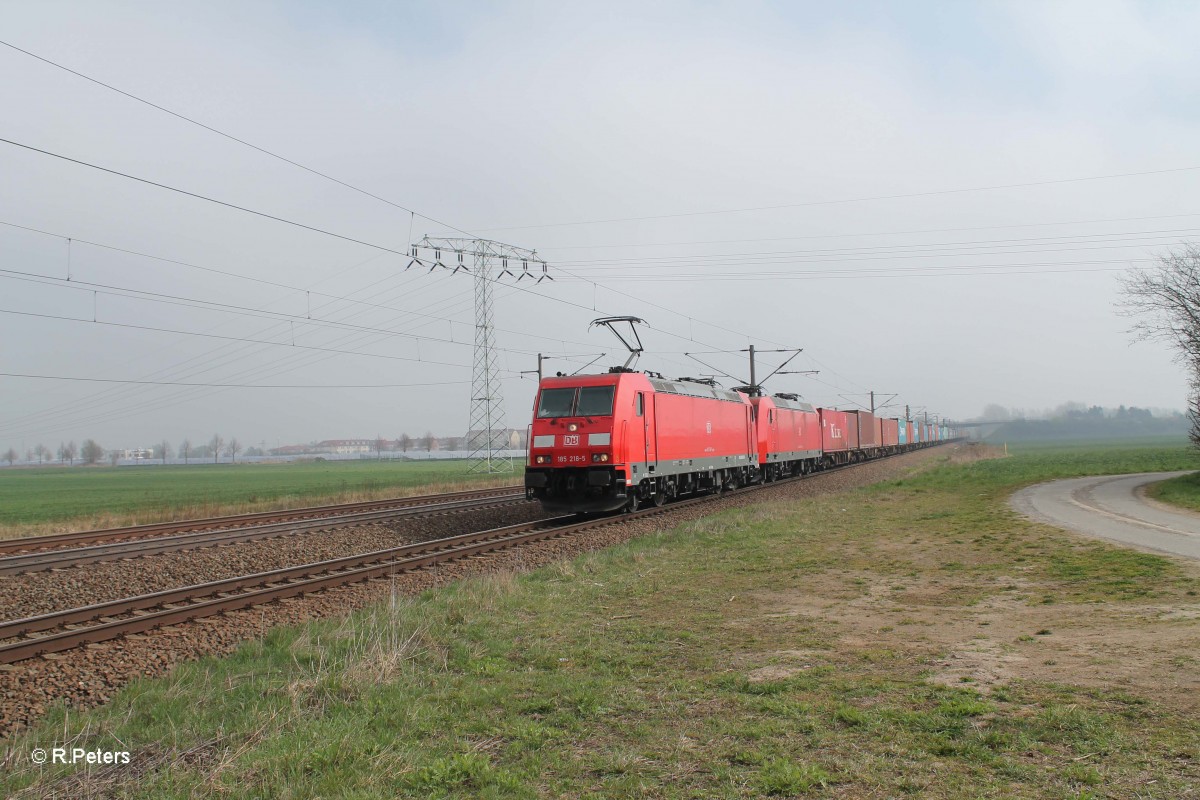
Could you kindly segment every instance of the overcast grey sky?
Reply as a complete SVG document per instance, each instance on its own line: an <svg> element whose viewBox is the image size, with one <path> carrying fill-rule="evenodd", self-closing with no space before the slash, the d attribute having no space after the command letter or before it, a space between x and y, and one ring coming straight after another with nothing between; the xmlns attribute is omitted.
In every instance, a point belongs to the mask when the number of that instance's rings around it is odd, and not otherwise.
<svg viewBox="0 0 1200 800"><path fill-rule="evenodd" d="M1186 377L1162 344L1130 344L1129 321L1116 314L1119 275L1200 234L1200 55L1194 45L1200 11L1193 3L444 3L89 3L0 1L0 39L406 207L424 218L328 181L0 45L0 137L374 244L354 244L0 143L0 373L233 386L114 384L0 377L0 449L91 437L112 448L223 435L251 443L466 430L473 331L472 282L465 276L405 269L409 236L456 234L429 219L543 253L556 281L498 288L496 316L509 424L524 427L533 397L536 352L572 357L547 366L573 370L603 351L619 364L613 341L587 323L605 313L646 318L644 367L674 376L706 372L686 351L742 376L744 346L806 348L794 366L821 374L777 377L769 388L830 405L871 389L950 417L976 416L987 402L1038 410L1069 401L1182 408ZM405 384L395 388L247 388L243 384L320 387Z"/></svg>

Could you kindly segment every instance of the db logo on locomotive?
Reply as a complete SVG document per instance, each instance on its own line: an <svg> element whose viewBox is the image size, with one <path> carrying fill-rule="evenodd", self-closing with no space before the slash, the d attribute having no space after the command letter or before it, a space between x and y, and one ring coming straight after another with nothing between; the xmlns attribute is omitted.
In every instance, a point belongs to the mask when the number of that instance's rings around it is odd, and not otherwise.
<svg viewBox="0 0 1200 800"><path fill-rule="evenodd" d="M563 437L563 442L565 446L578 446L580 442L580 435L567 435Z"/></svg>

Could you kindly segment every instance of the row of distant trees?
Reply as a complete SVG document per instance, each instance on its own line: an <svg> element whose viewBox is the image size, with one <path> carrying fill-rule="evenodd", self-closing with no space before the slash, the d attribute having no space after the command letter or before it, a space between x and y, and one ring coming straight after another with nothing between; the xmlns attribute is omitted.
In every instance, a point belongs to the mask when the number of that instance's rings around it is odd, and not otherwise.
<svg viewBox="0 0 1200 800"><path fill-rule="evenodd" d="M1087 439L1093 440L1185 435L1190 425L1186 416L1176 411L1155 413L1145 408L1121 406L1115 409L1084 405L1080 403L1069 403L1050 412L1035 414L993 405L986 407L980 421L996 424L983 430L984 435L997 440L1014 441Z"/></svg>
<svg viewBox="0 0 1200 800"><path fill-rule="evenodd" d="M427 431L424 436L414 438L403 432L393 443L381 437L376 437L375 448L377 453L387 450L405 452L412 450L423 450L427 452L437 449L451 450L462 449L464 437L436 437L431 431Z"/></svg>
<svg viewBox="0 0 1200 800"><path fill-rule="evenodd" d="M175 448L165 439L149 450L148 458L165 462L176 456L186 464L193 460L218 462L223 455L235 462L238 455L253 456L268 455L259 447L244 448L236 437L227 441L219 434L215 434L207 442L195 443L185 438ZM88 465L101 463L107 460L116 466L125 450L119 449L108 450L93 439L86 439L81 446L72 441L61 443L56 451L40 444L24 453L24 462L42 464L56 460L60 463L73 465L77 460ZM414 437L404 432L393 441L378 435L372 443L375 454L380 457L383 452L397 452L445 450L461 450L467 447L467 437L438 437L428 430L423 436ZM11 446L0 458L10 465L22 459L20 454Z"/></svg>
<svg viewBox="0 0 1200 800"><path fill-rule="evenodd" d="M160 460L164 463L176 454L187 464L192 460L206 460L210 458L216 463L223 454L235 462L238 455L257 456L266 454L259 448L246 448L234 437L227 442L219 433L215 435L205 443L195 444L185 437L175 449L165 439L151 449L149 458ZM27 450L23 457L26 462L42 464L56 460L60 463L73 465L76 460L88 465L102 463L106 458L115 466L125 451L121 449L107 450L95 440L88 438L80 446L74 441L60 443L56 452L43 444L39 444ZM21 459L21 454L11 447L0 456L10 466Z"/></svg>

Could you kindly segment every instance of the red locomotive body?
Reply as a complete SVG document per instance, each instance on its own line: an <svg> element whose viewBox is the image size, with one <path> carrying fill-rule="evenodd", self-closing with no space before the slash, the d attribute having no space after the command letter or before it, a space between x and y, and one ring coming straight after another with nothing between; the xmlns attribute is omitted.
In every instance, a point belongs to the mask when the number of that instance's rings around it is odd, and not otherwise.
<svg viewBox="0 0 1200 800"><path fill-rule="evenodd" d="M795 395L755 396L749 398L756 410L755 423L757 433L758 465L761 475L767 480L788 475L806 474L818 466L822 451L821 419L813 406L799 401Z"/></svg>
<svg viewBox="0 0 1200 800"><path fill-rule="evenodd" d="M757 458L750 402L744 395L700 383L664 380L638 373L620 371L601 375L546 378L541 382L535 406L525 483L528 495L553 511L595 512L637 507L644 502L659 504L678 494L742 485L755 477Z"/></svg>

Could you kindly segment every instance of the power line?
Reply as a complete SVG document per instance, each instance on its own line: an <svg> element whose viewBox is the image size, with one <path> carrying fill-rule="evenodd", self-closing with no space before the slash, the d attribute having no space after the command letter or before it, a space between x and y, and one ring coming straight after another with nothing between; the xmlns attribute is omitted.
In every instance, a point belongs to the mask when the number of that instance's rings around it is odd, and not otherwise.
<svg viewBox="0 0 1200 800"><path fill-rule="evenodd" d="M453 381L395 384L254 384L187 382L105 379L84 377L0 372L0 377L62 381L103 383L133 385L220 388L292 389L358 389L403 388L462 385L470 381Z"/></svg>
<svg viewBox="0 0 1200 800"><path fill-rule="evenodd" d="M765 242L912 235L930 233L946 233L1024 228L1144 221L1193 217L1200 216L1199 212L1196 213L1096 219L983 226L916 229L893 231L874 231L831 234L812 234L799 236L713 240L699 240L680 242L657 242L613 244L568 245L543 247L542 250L593 249L689 246L711 244L740 244L750 242Z"/></svg>
<svg viewBox="0 0 1200 800"><path fill-rule="evenodd" d="M30 317L108 326L159 333L166 333L241 342L249 342L276 346L377 358L468 369L469 365L436 361L425 359L325 348L291 343L230 336L198 332L89 319L0 308L0 313Z"/></svg>
<svg viewBox="0 0 1200 800"><path fill-rule="evenodd" d="M357 239L240 206L122 172L27 145L0 137L1 142L129 179L241 211L354 243L403 256L409 255L394 249ZM616 293L641 301L691 320L692 318L658 304L649 302L619 290L611 289ZM690 337L684 337L662 330L669 335L706 346L713 346ZM710 323L706 323L740 336L745 334ZM543 298L547 297L522 287L516 288ZM556 301L587 309L583 305L561 300Z"/></svg>
<svg viewBox="0 0 1200 800"><path fill-rule="evenodd" d="M1022 264L974 265L953 265L886 268L878 267L865 270L777 270L721 272L701 272L685 274L661 275L638 273L610 277L624 281L650 283L675 282L757 280L873 279L923 277L972 276L978 277L1022 274L1041 275L1123 271L1135 264L1156 263L1156 258L1049 262L1034 262ZM1097 264L1121 264L1125 267L1091 267ZM1077 269L1054 269L1073 266L1082 267Z"/></svg>
<svg viewBox="0 0 1200 800"><path fill-rule="evenodd" d="M331 327L337 329L359 331L452 345L471 346L470 342L400 332L280 312L264 312L251 308L237 305L85 281L76 279L69 281L56 277L5 269L0 269L0 278L36 283L56 288L89 292L111 296L205 310L213 310L238 315L287 321L317 327ZM533 355L537 351L496 348L524 355ZM435 318L447 322L454 322L450 318Z"/></svg>
<svg viewBox="0 0 1200 800"><path fill-rule="evenodd" d="M407 255L397 250L333 232L227 202L105 167L0 137L0 142L101 171L135 181L272 220L354 243L399 255ZM663 332L675 337L707 346L712 346L691 337L685 337L660 329ZM694 322L694 319L659 304L649 303L656 307L679 315ZM741 332L734 331L714 324L713 326L741 336ZM640 299L619 290L611 290L617 293L636 299ZM519 287L523 291L542 297L547 296ZM582 308L586 307L576 303L567 303Z"/></svg>
<svg viewBox="0 0 1200 800"><path fill-rule="evenodd" d="M469 325L469 323L434 316L424 312L356 299L345 296L316 291L302 287L245 275L238 273L174 259L49 231L6 221L0 220L1 225L47 236L71 241L75 244L83 244L98 248L216 274L224 276L345 302L409 314L438 321ZM496 327L497 331L539 339L543 337L522 331ZM589 343L572 341L571 344L586 345Z"/></svg>
<svg viewBox="0 0 1200 800"><path fill-rule="evenodd" d="M191 356L170 366L157 369L143 374L142 378L171 377L181 374L192 375L202 374L217 368L218 359L228 361L231 355L235 361L247 357L248 351L262 349L258 345L223 343L206 353ZM27 424L36 418L54 416L71 410L73 406L85 404L91 412L97 403L103 405L116 400L122 391L122 387L111 387L83 398L46 408L31 414L27 414L0 424L0 428L9 428L16 424ZM338 271L309 285L314 286L332 278L344 275L382 256L378 254ZM135 357L122 362L119 366L138 363L141 358ZM258 333L270 333L282 325L261 328ZM376 281L355 291L360 292L373 287L382 281ZM208 331L218 330L228 323L222 322L208 328ZM173 349L173 345L164 343L162 349ZM233 355L238 350L244 351L242 355ZM278 364L286 358L273 362ZM205 364L213 364L201 369Z"/></svg>
<svg viewBox="0 0 1200 800"><path fill-rule="evenodd" d="M571 263L576 269L591 270L614 269L626 264L669 266L678 263L762 263L750 259L790 260L808 257L823 261L833 260L846 261L928 257L945 257L955 255L979 256L997 254L1018 254L1135 248L1163 242L1172 234L1195 234L1200 228L1180 228L1167 230L1028 239L989 240L957 243L928 243L874 247L829 248L821 249L752 251L736 253L706 253L682 255L583 260L556 262L556 266ZM1021 246L1035 249L1018 250ZM1172 244L1178 240L1171 237Z"/></svg>
<svg viewBox="0 0 1200 800"><path fill-rule="evenodd" d="M98 165L0 137L1 142L100 171L212 203L275 221L357 244L404 256L404 252L287 219L220 200Z"/></svg>
<svg viewBox="0 0 1200 800"><path fill-rule="evenodd" d="M484 232L491 232L605 224L742 213L901 199L907 199L1019 188L1026 188L1124 178L1177 173L1200 170L1200 165L1163 169L1039 181L893 194L752 207L602 219L514 226L477 228Z"/></svg>
<svg viewBox="0 0 1200 800"><path fill-rule="evenodd" d="M6 139L0 137L0 142L5 143L122 177L238 210L344 240L403 256L408 254L383 246L371 243L279 217L215 199L121 172ZM521 290L541 297L545 296L519 286ZM677 337L709 346L703 342L685 337ZM577 303L568 303L581 308L587 308ZM670 310L656 304L650 303L656 307ZM627 294L616 290L611 290L621 294ZM556 302L569 302L560 300Z"/></svg>
<svg viewBox="0 0 1200 800"><path fill-rule="evenodd" d="M310 167L199 121L70 68L5 41L0 40L0 44L131 99L177 118L276 159L406 212L414 216L419 216L440 226L464 233L461 229L438 220Z"/></svg>

